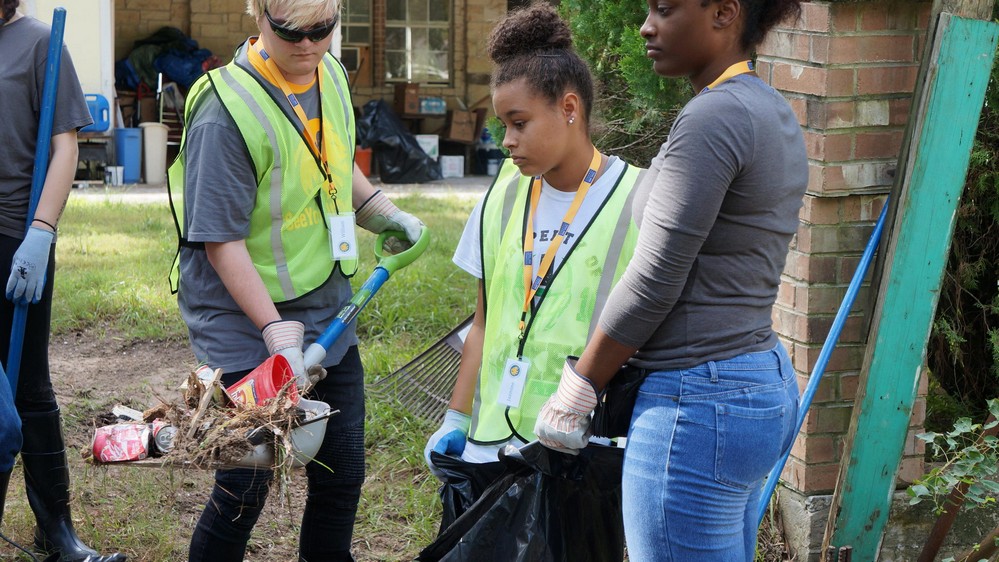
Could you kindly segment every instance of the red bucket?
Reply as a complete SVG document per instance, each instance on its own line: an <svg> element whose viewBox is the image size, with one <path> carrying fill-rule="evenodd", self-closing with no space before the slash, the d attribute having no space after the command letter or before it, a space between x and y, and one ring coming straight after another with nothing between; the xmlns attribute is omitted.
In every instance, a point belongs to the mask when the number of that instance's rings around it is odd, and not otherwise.
<svg viewBox="0 0 999 562"><path fill-rule="evenodd" d="M225 389L234 403L249 406L263 405L267 401L277 396L278 392L292 380L289 395L293 402L297 404L299 398L296 385L293 381L293 372L286 358L281 355L273 355L239 381Z"/></svg>

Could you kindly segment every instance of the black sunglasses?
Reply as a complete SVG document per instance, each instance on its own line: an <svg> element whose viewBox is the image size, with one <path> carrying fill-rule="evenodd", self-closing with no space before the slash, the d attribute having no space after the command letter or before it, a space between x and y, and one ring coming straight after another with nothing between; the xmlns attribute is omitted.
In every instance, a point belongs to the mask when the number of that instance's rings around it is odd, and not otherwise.
<svg viewBox="0 0 999 562"><path fill-rule="evenodd" d="M311 41L315 43L321 41L331 34L338 24L339 14L335 14L332 20L327 25L306 30L292 29L276 22L266 9L264 14L274 34L281 39L293 43L297 43L306 37Z"/></svg>

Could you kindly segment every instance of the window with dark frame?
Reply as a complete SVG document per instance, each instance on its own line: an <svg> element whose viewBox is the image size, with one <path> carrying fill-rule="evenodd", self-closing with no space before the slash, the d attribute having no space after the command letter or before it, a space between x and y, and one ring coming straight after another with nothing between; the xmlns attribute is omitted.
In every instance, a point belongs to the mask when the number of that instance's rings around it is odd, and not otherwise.
<svg viewBox="0 0 999 562"><path fill-rule="evenodd" d="M354 47L368 47L367 52L383 52L384 83L415 82L430 84L450 84L452 77L452 0L343 0L343 63L349 68L357 68L359 63L352 60L365 51ZM380 35L374 28L381 24L373 18L373 13L384 13L384 44L375 49L374 43Z"/></svg>

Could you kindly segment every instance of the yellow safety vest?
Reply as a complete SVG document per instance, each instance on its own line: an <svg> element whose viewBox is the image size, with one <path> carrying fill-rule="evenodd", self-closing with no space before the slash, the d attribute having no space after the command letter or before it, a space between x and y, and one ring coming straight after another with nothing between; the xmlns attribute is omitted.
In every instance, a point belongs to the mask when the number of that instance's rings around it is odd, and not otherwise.
<svg viewBox="0 0 999 562"><path fill-rule="evenodd" d="M300 124L294 114L286 113L280 105L249 71L234 61L203 76L191 87L184 112L191 116L206 96L216 95L234 121L243 138L255 170L257 193L250 219L250 233L245 243L255 267L275 304L297 299L321 286L331 275L337 262L344 275L351 277L357 270L357 260L334 261L331 256L327 220L338 207L341 212L352 212L351 192L354 146L354 120L346 71L336 59L328 54L324 57L321 85L322 140L332 158L328 163L336 191L335 199L329 195L320 160L313 153L298 128ZM168 181L170 202L181 245L189 244L182 230L186 130L179 154L169 170ZM179 250L171 275L171 288L176 292L179 279Z"/></svg>
<svg viewBox="0 0 999 562"><path fill-rule="evenodd" d="M634 251L638 231L632 216L632 192L645 170L627 164L603 204L562 262L550 277L549 285L528 321L524 338L520 340L518 327L524 300L523 261L523 233L532 178L521 175L517 166L506 160L483 202L481 220L481 248L486 317L482 361L474 401L469 439L484 444L503 442L516 435L527 442L536 439L533 430L537 416L544 403L556 390L565 358L570 355L579 355L596 327L598 317L612 288L623 272ZM508 407L497 402L506 361L520 356L531 362L519 408Z"/></svg>

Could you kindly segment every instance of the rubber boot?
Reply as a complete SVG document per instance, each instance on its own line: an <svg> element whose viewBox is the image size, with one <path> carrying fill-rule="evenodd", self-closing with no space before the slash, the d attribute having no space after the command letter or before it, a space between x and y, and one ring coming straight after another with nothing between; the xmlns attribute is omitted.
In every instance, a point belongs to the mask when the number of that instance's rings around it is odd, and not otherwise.
<svg viewBox="0 0 999 562"><path fill-rule="evenodd" d="M77 535L72 523L69 506L69 471L60 423L59 409L45 413L25 413L21 415L23 442L21 454L28 502L36 518L35 547L48 555L58 555L59 562L124 562L127 558L124 554L101 555L83 543Z"/></svg>

